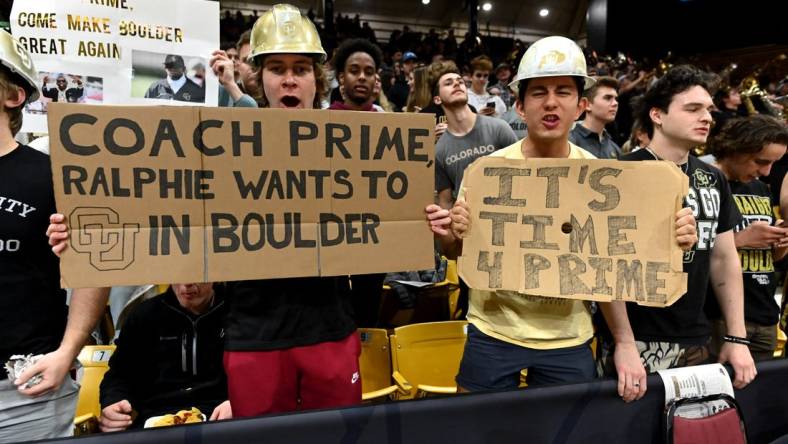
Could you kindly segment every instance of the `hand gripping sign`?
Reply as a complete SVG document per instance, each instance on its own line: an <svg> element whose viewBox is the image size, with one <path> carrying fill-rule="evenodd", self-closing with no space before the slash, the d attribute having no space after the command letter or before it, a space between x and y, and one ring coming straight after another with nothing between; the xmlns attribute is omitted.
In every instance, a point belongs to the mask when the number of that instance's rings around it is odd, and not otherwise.
<svg viewBox="0 0 788 444"><path fill-rule="evenodd" d="M305 110L239 109L194 107L131 107L54 104L49 112L51 154L57 209L68 217L72 240L61 261L62 285L69 287L142 284L150 282L195 282L358 274L434 268L433 237L425 221L424 209L434 198L434 120L425 115L402 115Z"/></svg>
<svg viewBox="0 0 788 444"><path fill-rule="evenodd" d="M668 306L686 292L686 274L682 272L682 252L675 239L675 216L688 189L688 180L675 165L667 162L627 162L600 160L540 159L519 160L491 157L477 159L466 171L464 177L465 198L472 212L469 234L464 240L463 253L459 260L460 274L470 287L488 291L509 290L531 295L601 301L627 300L643 305Z"/></svg>

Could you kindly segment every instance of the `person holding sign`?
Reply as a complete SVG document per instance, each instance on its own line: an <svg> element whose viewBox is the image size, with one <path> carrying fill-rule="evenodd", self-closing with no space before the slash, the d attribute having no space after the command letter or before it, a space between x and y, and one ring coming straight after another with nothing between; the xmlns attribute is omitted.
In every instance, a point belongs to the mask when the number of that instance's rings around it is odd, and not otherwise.
<svg viewBox="0 0 788 444"><path fill-rule="evenodd" d="M684 270L688 275L688 292L670 307L658 308L615 302L601 306L612 335L603 341L599 360L606 374L618 373L620 394L627 400L643 397L646 381L644 370L652 372L662 369L707 363L709 356L708 343L712 329L704 312L707 291L712 290L715 294L727 327L725 342L720 351L719 362L730 362L735 372L734 388L743 388L755 378L756 370L747 343L744 319L742 273L733 232L741 217L734 203L728 182L723 173L689 154L693 147L705 143L711 126L713 104L710 93L713 83L710 75L692 66L684 65L672 68L646 92L639 107L638 115L651 139L649 146L620 158L629 161L644 161L665 160L673 162L689 177L689 193L684 202L697 220L698 243L684 255Z"/></svg>
<svg viewBox="0 0 788 444"><path fill-rule="evenodd" d="M235 418L300 409L326 408L351 405L361 402L361 384L358 363L360 343L352 315L349 280L346 276L245 281L229 283L230 301L224 360L228 381L229 395ZM320 98L327 86L322 64L326 56L314 25L293 6L280 3L259 17L252 30L250 59L259 69L262 92L261 101L265 107L287 109L311 109L320 107Z"/></svg>
<svg viewBox="0 0 788 444"><path fill-rule="evenodd" d="M225 332L224 366L228 381L228 391L234 418L305 409L338 407L361 403L361 385L359 369L360 342L353 317L349 276L311 277L229 282L227 288L228 313ZM322 64L326 56L314 25L293 6L279 3L261 16L252 28L250 61L257 65L262 91L259 100L265 107L284 109L314 109L320 107L320 98L327 86ZM63 215L54 215L48 231L54 252L59 253L68 245L64 242L68 235Z"/></svg>
<svg viewBox="0 0 788 444"><path fill-rule="evenodd" d="M775 300L775 291L778 285L774 264L785 256L788 249L788 229L783 221L776 218L774 207L780 203L774 201L767 185L757 178L768 176L774 164L785 155L788 142L788 128L785 123L767 115L757 115L745 118L729 119L709 146L716 159L717 165L729 181L734 201L743 217L735 229L734 239L742 265L744 292L744 312L747 344L755 361L772 359L777 343L777 325L781 308ZM716 299L712 297L707 300L706 311L712 321L711 356L718 356L725 342L727 327Z"/></svg>
<svg viewBox="0 0 788 444"><path fill-rule="evenodd" d="M459 387L467 391L517 388L521 369L528 368L528 385L535 386L553 383L587 382L595 377L593 358L589 344L593 334L590 311L586 302L569 299L554 299L508 292L491 292L471 289L469 294L468 339L456 380ZM539 157L592 159L594 155L568 142L569 130L582 111L580 99L582 91L595 81L586 74L585 60L580 48L571 40L561 37L548 37L535 42L523 56L516 76L510 85L517 93L516 110L530 130L527 137L490 155L516 159ZM426 207L433 230L440 235L444 245L462 241L470 219L470 210L464 200L464 190L461 184L457 200L450 212L434 205Z"/></svg>
<svg viewBox="0 0 788 444"><path fill-rule="evenodd" d="M508 291L486 291L470 289L470 301L468 339L457 379L458 386L465 390L509 389L518 387L520 370L527 368L529 386L557 383L572 383L590 380L597 376L589 343L594 333L588 303L579 300L551 298ZM508 159L549 158L594 159L593 155L569 142L568 136L574 122L582 112L581 92L594 84L593 78L587 76L584 56L580 48L571 40L561 37L547 37L534 43L523 56L516 76L510 85L517 95L516 110L530 130L526 138L491 155ZM440 236L443 245L456 248L468 231L471 222L470 209L464 199L465 190L461 185L459 198L450 212L434 205L426 208L433 231ZM695 241L692 215L687 210L677 213L677 232L679 244L688 249Z"/></svg>
<svg viewBox="0 0 788 444"><path fill-rule="evenodd" d="M56 211L49 156L13 140L22 125L22 113L25 103L35 101L40 95L35 79L36 71L27 51L5 31L0 31L0 205L4 211L0 211L0 323L0 363L5 364L5 371L0 371L0 442L23 441L71 436L79 387L68 374L77 356L104 310L109 292L95 289L75 289L67 309L65 290L60 289L60 276L57 257L53 255L42 235L48 225L48 215Z"/></svg>

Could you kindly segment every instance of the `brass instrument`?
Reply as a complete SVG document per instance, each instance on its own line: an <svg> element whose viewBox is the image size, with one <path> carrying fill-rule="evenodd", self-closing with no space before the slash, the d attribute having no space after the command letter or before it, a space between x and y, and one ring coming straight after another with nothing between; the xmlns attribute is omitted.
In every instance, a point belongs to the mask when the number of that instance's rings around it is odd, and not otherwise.
<svg viewBox="0 0 788 444"><path fill-rule="evenodd" d="M754 75L749 75L742 80L740 90L740 95L749 115L754 115L759 114L758 110L753 99L760 101L766 113L775 117L785 119L784 111L774 106L765 91L763 91Z"/></svg>
<svg viewBox="0 0 788 444"><path fill-rule="evenodd" d="M748 75L741 81L739 91L742 101L746 108L749 115L754 115L760 113L756 106L760 104L765 113L785 120L788 116L788 112L775 105L764 90L760 86L758 80L758 76L769 66L779 62L783 62L787 59L785 53L779 55L773 60L758 68Z"/></svg>

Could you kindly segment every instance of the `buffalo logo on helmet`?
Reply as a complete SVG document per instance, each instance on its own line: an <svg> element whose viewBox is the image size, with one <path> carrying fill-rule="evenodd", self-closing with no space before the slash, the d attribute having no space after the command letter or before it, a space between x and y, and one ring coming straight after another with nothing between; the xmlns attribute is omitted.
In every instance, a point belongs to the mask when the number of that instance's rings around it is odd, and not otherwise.
<svg viewBox="0 0 788 444"><path fill-rule="evenodd" d="M559 51L553 50L542 56L542 57L539 63L539 69L543 69L549 66L558 65L562 63L566 60L566 55Z"/></svg>

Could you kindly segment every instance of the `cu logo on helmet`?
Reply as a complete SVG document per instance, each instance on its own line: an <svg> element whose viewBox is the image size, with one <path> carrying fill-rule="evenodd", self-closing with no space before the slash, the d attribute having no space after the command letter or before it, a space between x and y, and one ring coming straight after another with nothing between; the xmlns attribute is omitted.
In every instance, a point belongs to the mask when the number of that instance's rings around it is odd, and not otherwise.
<svg viewBox="0 0 788 444"><path fill-rule="evenodd" d="M566 60L566 56L561 52L553 50L543 56L540 61L539 66L540 70L550 66L558 65L562 63Z"/></svg>
<svg viewBox="0 0 788 444"><path fill-rule="evenodd" d="M31 61L27 52L24 46L20 42L13 38L13 46L14 50L20 58L22 63L26 69L31 69Z"/></svg>
<svg viewBox="0 0 788 444"><path fill-rule="evenodd" d="M107 207L78 207L68 216L72 226L72 247L75 252L89 255L89 262L96 269L100 271L121 270L125 269L134 262L136 236L140 230L138 224L120 224L118 213Z"/></svg>
<svg viewBox="0 0 788 444"><path fill-rule="evenodd" d="M295 32L295 25L292 21L288 21L282 24L282 30L283 34L288 35L293 35Z"/></svg>

